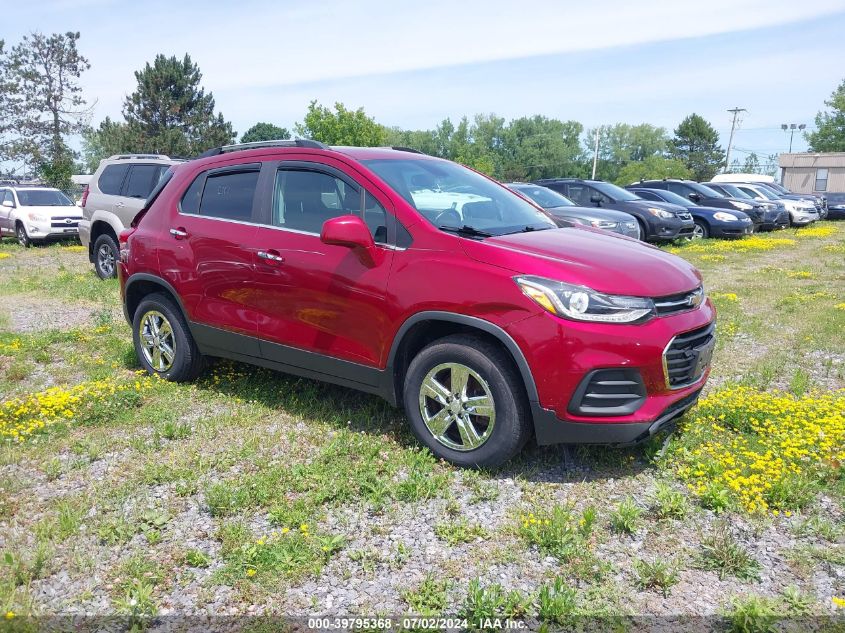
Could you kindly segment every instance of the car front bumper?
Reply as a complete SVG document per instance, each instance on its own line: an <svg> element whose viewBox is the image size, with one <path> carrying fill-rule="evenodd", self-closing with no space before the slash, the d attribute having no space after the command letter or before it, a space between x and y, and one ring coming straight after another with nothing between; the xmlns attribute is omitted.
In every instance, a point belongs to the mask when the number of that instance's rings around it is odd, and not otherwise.
<svg viewBox="0 0 845 633"><path fill-rule="evenodd" d="M33 240L49 240L74 239L78 237L79 233L77 222L73 222L69 224L62 222L37 222L30 220L25 220L24 223L29 238Z"/></svg>
<svg viewBox="0 0 845 633"><path fill-rule="evenodd" d="M753 223L750 219L746 219L731 221L720 221L713 219L710 225L710 236L716 238L740 238L753 233L754 229Z"/></svg>
<svg viewBox="0 0 845 633"><path fill-rule="evenodd" d="M797 210L795 211L790 211L790 216L792 225L797 226L805 226L819 219L819 215L814 209L813 211L807 210Z"/></svg>
<svg viewBox="0 0 845 633"><path fill-rule="evenodd" d="M90 221L85 219L81 219L78 224L79 236L80 241L85 248L89 247L91 230L91 225Z"/></svg>
<svg viewBox="0 0 845 633"><path fill-rule="evenodd" d="M675 419L694 403L710 372L709 361L702 359L703 371L695 379L676 388L668 386L664 354L676 338L687 333L700 331L715 323L715 310L708 300L696 309L656 318L639 325L604 324L567 321L544 313L512 324L506 329L521 349L530 352L526 358L537 388L538 401L531 403L538 444L569 443L624 444L644 439ZM630 410L617 415L607 413L584 415L571 412L581 409L579 395L590 378L596 371L626 371L637 375L641 378L642 397Z"/></svg>

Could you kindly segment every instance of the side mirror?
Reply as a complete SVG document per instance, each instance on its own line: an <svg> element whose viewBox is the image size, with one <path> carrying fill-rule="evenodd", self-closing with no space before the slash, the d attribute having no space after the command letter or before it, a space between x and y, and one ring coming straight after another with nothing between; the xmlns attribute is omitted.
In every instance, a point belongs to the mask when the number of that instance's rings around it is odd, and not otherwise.
<svg viewBox="0 0 845 633"><path fill-rule="evenodd" d="M693 192L688 195L688 198L694 202L698 202L702 199L701 198L700 194Z"/></svg>
<svg viewBox="0 0 845 633"><path fill-rule="evenodd" d="M13 202L11 201L3 201L2 204L3 207L11 208L15 208L15 206Z"/></svg>
<svg viewBox="0 0 845 633"><path fill-rule="evenodd" d="M353 215L345 215L327 220L323 225L320 236L322 243L362 249L370 258L375 263L377 251L374 240L367 225L360 217Z"/></svg>
<svg viewBox="0 0 845 633"><path fill-rule="evenodd" d="M601 206L602 198L600 195L596 194L592 194L590 197L590 201L594 204Z"/></svg>

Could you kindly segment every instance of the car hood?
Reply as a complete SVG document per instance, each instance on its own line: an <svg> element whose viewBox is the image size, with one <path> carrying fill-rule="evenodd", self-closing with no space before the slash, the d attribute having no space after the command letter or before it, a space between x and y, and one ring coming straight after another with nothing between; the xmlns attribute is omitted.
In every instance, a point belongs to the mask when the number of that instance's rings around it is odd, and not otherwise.
<svg viewBox="0 0 845 633"><path fill-rule="evenodd" d="M571 216L601 220L606 220L618 222L636 221L634 217L627 213L620 211L609 209L593 207L567 206L553 207L545 209L553 215L559 215L564 217Z"/></svg>
<svg viewBox="0 0 845 633"><path fill-rule="evenodd" d="M69 206L21 206L17 208L18 213L24 215L33 212L52 217L74 217L83 218L82 209L73 204Z"/></svg>
<svg viewBox="0 0 845 633"><path fill-rule="evenodd" d="M668 210L677 213L683 213L687 211L686 207L662 201L655 201L642 199L644 200L626 201L626 202L644 207L651 207Z"/></svg>
<svg viewBox="0 0 845 633"><path fill-rule="evenodd" d="M685 260L639 241L588 228L566 227L557 229L500 236L477 241L467 239L461 240L468 256L477 261L511 270L515 273L537 275L575 284L584 285L602 292L635 296L656 297L686 292L701 284L701 274Z"/></svg>

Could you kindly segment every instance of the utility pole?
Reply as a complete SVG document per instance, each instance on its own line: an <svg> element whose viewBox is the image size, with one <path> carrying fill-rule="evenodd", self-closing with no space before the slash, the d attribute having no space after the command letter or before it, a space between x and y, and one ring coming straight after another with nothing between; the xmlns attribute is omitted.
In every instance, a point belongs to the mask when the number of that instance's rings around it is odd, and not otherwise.
<svg viewBox="0 0 845 633"><path fill-rule="evenodd" d="M736 107L727 111L733 114L732 125L728 144L726 154L724 174L728 172L729 166L729 161L733 138L736 125L737 116L741 112L746 112L747 110L743 108Z"/></svg>
<svg viewBox="0 0 845 633"><path fill-rule="evenodd" d="M595 137L594 156L592 168L592 174L591 178L595 179L596 175L597 161L599 145L599 141L600 127L597 127L595 133Z"/></svg>

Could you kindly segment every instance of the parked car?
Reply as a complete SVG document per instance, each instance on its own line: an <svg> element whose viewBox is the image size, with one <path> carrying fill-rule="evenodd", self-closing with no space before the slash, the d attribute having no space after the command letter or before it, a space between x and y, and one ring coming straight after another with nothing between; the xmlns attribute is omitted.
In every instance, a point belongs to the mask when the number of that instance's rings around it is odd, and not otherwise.
<svg viewBox="0 0 845 633"><path fill-rule="evenodd" d="M534 180L534 183L547 187L564 195L579 205L587 207L593 206L628 213L636 218L640 226L641 239L645 241L664 242L692 236L694 228L692 218L684 208L664 203L648 202L618 186L599 180L590 180L567 178Z"/></svg>
<svg viewBox="0 0 845 633"><path fill-rule="evenodd" d="M166 170L178 161L163 155L126 154L112 156L101 161L98 168L83 191L81 202L85 218L80 222L80 240L87 249L89 257L100 279L116 277L116 263L118 255L118 236L129 224L143 206L146 199Z"/></svg>
<svg viewBox="0 0 845 633"><path fill-rule="evenodd" d="M732 183L734 187L755 200L776 202L783 205L789 214L789 223L795 226L804 226L819 219L819 213L813 201L807 199L803 200L782 200L779 194L760 183ZM722 187L727 185L720 183Z"/></svg>
<svg viewBox="0 0 845 633"><path fill-rule="evenodd" d="M691 180L669 179L661 180L644 180L637 183L632 183L633 186L668 190L696 203L705 206L741 211L747 214L752 220L756 230L774 230L777 226L777 219L781 215L776 205L745 198L745 199L726 197L709 187Z"/></svg>
<svg viewBox="0 0 845 633"><path fill-rule="evenodd" d="M138 358L146 371L172 381L187 381L200 374L205 356L226 357L377 394L394 404L404 406L413 434L437 456L462 466L495 466L514 456L532 435L540 445L563 442L624 444L644 440L682 415L696 400L708 376L715 335L715 310L703 291L701 274L685 260L654 248L599 231L557 227L540 209L495 181L452 162L401 149L332 147L303 139L217 148L190 162L172 166L120 240L120 287ZM473 198L454 203L454 191Z"/></svg>
<svg viewBox="0 0 845 633"><path fill-rule="evenodd" d="M810 193L796 194L775 181L774 177L762 174L740 173L728 173L726 174L719 174L713 177L711 183L707 183L709 187L713 183L745 183L760 184L781 194L782 199L801 200L809 200L813 202L823 219L826 215L828 206L827 199L824 194Z"/></svg>
<svg viewBox="0 0 845 633"><path fill-rule="evenodd" d="M14 235L22 246L28 247L36 243L42 243L59 240L74 239L78 238L78 224L82 216L82 212L65 193L55 188L35 186L7 186L0 189L0 235Z"/></svg>
<svg viewBox="0 0 845 633"><path fill-rule="evenodd" d="M832 220L835 219L845 219L845 193L830 193L827 200L828 204L828 218Z"/></svg>
<svg viewBox="0 0 845 633"><path fill-rule="evenodd" d="M764 204L766 209L763 214L764 225L770 229L784 229L790 226L790 216L784 201L775 201L767 202L759 201L754 197L743 191L733 184L725 183L709 183L705 185L728 198L743 200L751 204Z"/></svg>
<svg viewBox="0 0 845 633"><path fill-rule="evenodd" d="M740 211L699 205L668 190L627 187L630 191L647 200L666 202L686 207L692 216L695 226L692 239L717 238L740 238L753 233L754 226L749 216Z"/></svg>
<svg viewBox="0 0 845 633"><path fill-rule="evenodd" d="M560 226L584 225L602 229L636 239L640 239L639 223L636 218L629 214L617 211L592 207L580 207L560 193L543 186L527 183L506 183L507 187L523 195L547 211Z"/></svg>

